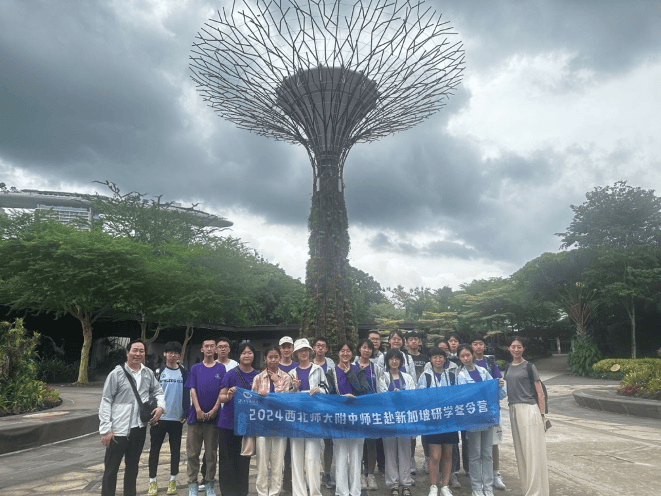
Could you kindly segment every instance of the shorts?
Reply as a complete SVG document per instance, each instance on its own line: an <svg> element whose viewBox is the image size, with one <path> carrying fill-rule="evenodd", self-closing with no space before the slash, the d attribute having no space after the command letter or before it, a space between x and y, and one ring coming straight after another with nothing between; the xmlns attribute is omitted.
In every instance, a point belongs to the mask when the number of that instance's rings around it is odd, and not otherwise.
<svg viewBox="0 0 661 496"><path fill-rule="evenodd" d="M458 432L450 432L438 434L428 435L422 436L422 439L427 443L431 445L452 444L458 444L459 440Z"/></svg>

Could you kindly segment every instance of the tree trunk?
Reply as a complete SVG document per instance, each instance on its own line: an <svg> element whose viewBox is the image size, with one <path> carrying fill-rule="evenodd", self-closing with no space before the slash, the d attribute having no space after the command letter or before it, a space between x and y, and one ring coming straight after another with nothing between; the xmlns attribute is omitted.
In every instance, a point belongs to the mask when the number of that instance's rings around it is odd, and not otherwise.
<svg viewBox="0 0 661 496"><path fill-rule="evenodd" d="M182 350L181 354L182 360L184 359L186 355L185 355L188 342L189 342L193 335L194 329L193 324L187 321L186 325L185 338L182 346ZM190 365L188 368L190 369Z"/></svg>
<svg viewBox="0 0 661 496"><path fill-rule="evenodd" d="M89 383L88 375L89 363L89 358L93 335L90 314L77 312L79 316L77 316L81 323L82 327L84 340L81 352L81 357L77 382L79 384L85 384Z"/></svg>
<svg viewBox="0 0 661 496"><path fill-rule="evenodd" d="M633 296L630 297L631 305L631 310L630 314L631 324L631 356L634 360L637 356L636 341L636 324L635 305Z"/></svg>
<svg viewBox="0 0 661 496"><path fill-rule="evenodd" d="M352 305L348 266L349 241L347 212L343 189L344 185L341 172L341 165L325 159L329 162L316 165L310 216L308 220L309 236L309 259L306 272L306 282L307 302L303 325L303 332L308 335L326 337L333 346L344 340L357 341L357 333L352 324Z"/></svg>

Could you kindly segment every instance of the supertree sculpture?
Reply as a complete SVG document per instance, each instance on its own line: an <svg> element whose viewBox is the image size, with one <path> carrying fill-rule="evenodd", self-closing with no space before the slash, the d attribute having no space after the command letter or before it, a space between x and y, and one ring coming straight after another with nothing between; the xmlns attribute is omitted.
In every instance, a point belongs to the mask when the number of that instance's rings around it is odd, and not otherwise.
<svg viewBox="0 0 661 496"><path fill-rule="evenodd" d="M309 156L313 172L312 206L308 221L309 233L309 258L306 277L308 300L303 329L308 335L325 336L334 341L352 337L350 282L348 278L349 237L343 175L345 160L352 146L359 142L369 142L411 127L440 109L460 81L464 62L461 42L448 40L454 29L421 0L359 0L355 2L301 0L243 1L219 12L199 32L192 52L190 66L199 92L214 110L240 127L266 136L304 146Z"/></svg>

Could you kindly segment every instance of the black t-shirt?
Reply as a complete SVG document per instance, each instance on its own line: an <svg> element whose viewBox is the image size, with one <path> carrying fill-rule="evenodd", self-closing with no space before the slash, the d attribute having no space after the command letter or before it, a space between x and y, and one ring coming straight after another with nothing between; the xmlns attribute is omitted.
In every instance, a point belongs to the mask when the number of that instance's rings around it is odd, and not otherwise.
<svg viewBox="0 0 661 496"><path fill-rule="evenodd" d="M429 362L429 358L427 354L422 352L418 356L414 355L409 352L409 356L412 358L415 368L417 377L420 378L425 366L425 364Z"/></svg>

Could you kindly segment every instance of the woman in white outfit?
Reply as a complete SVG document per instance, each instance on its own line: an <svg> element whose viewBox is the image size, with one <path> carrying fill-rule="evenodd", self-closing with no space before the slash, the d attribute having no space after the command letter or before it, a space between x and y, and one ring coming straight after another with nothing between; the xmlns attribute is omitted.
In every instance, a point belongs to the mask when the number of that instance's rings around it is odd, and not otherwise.
<svg viewBox="0 0 661 496"><path fill-rule="evenodd" d="M257 471L256 488L258 496L276 496L280 494L282 487L284 460L284 456L287 438L281 437L261 437L256 437L256 455ZM265 360L266 369L254 378L252 390L263 396L273 393L284 393L290 390L291 379L288 374L279 369L281 355L278 347L272 347L266 351Z"/></svg>
<svg viewBox="0 0 661 496"><path fill-rule="evenodd" d="M469 430L467 434L470 476L472 496L493 496L494 473L493 468L493 446L494 426L481 430ZM457 384L466 384L489 380L494 380L488 371L474 363L474 353L470 345L460 345L457 354L463 365L457 375ZM506 395L504 379L498 379L500 399L504 399Z"/></svg>
<svg viewBox="0 0 661 496"><path fill-rule="evenodd" d="M523 359L524 343L523 338L516 338L511 341L509 349L513 359L505 375L507 383L509 410L513 442L523 496L549 496L549 489L545 433L545 421L543 412L545 411L545 399L539 375L534 365Z"/></svg>
<svg viewBox="0 0 661 496"><path fill-rule="evenodd" d="M389 336L389 343L390 349L399 350L402 354L402 361L400 367L401 371L406 373L412 377L414 384L417 383L417 376L414 362L411 356L407 354L403 348L404 342L404 335L402 331L398 329L394 329ZM378 358L376 363L383 371L388 369L387 363L385 360L385 354L381 354Z"/></svg>
<svg viewBox="0 0 661 496"><path fill-rule="evenodd" d="M293 496L307 496L309 491L309 496L321 496L321 482L319 474L321 469L320 452L320 439L314 438L290 438L291 450L292 488ZM323 369L310 361L313 350L306 338L295 340L294 347L294 353L298 362L297 366L289 372L292 382L292 391L306 393L312 395L319 392L326 393L327 388Z"/></svg>
<svg viewBox="0 0 661 496"><path fill-rule="evenodd" d="M410 488L413 483L410 472L411 464L411 437L400 437L398 438L383 438L385 461L385 481L387 486L391 488L391 496L399 496L399 484L403 487L401 496L411 496ZM385 355L385 362L388 366L379 379L378 386L379 392L388 392L395 393L402 390L412 390L417 388L412 376L400 370L404 359L402 352L397 349L390 349Z"/></svg>

